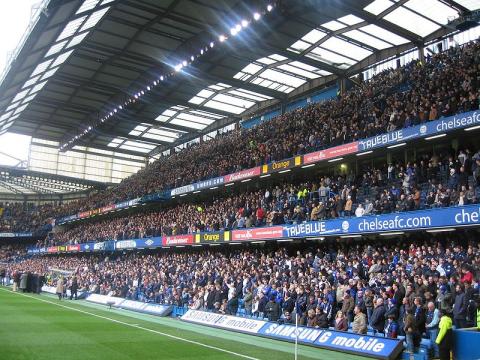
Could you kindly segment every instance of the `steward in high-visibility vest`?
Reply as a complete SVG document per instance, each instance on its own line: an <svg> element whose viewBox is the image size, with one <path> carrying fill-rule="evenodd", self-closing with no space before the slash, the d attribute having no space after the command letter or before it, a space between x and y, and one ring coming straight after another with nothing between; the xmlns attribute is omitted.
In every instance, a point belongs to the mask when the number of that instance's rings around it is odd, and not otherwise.
<svg viewBox="0 0 480 360"><path fill-rule="evenodd" d="M480 328L480 302L479 300L477 304L476 319L476 325L479 330Z"/></svg>
<svg viewBox="0 0 480 360"><path fill-rule="evenodd" d="M452 320L450 316L446 312L441 310L441 317L439 325L439 332L435 342L439 347L440 360L450 360L450 354L452 347L453 338L452 329Z"/></svg>

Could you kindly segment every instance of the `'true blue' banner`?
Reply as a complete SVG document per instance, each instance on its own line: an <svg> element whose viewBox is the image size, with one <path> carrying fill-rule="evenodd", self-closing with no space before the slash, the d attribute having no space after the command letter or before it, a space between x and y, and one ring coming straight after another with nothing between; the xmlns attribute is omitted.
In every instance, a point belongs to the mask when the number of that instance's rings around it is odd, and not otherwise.
<svg viewBox="0 0 480 360"><path fill-rule="evenodd" d="M362 140L359 140L359 151L365 151L380 147L388 146L417 138L430 136L480 124L480 112L472 111L474 112L470 112L443 118L439 120L427 122L423 124L402 129L379 135Z"/></svg>
<svg viewBox="0 0 480 360"><path fill-rule="evenodd" d="M338 235L387 232L396 231L404 231L444 227L452 227L479 224L480 214L480 205L468 205L466 206L443 208L397 213L386 214L374 216L368 216L304 223L293 225L284 226L283 237L297 237L331 235Z"/></svg>

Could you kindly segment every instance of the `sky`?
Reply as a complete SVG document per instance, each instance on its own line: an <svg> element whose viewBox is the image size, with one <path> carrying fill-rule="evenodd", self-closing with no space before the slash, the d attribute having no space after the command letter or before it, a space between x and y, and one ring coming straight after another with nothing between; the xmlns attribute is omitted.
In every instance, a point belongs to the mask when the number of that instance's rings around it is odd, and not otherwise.
<svg viewBox="0 0 480 360"><path fill-rule="evenodd" d="M41 4L41 0L0 0L0 34L3 34L0 41L0 74L2 74L6 66L10 54L15 50L28 26L31 16L35 11L31 8ZM15 166L19 161L4 155L3 153L9 154L15 158L25 161L28 157L28 149L30 141L30 137L9 133L0 136L0 165L6 165Z"/></svg>

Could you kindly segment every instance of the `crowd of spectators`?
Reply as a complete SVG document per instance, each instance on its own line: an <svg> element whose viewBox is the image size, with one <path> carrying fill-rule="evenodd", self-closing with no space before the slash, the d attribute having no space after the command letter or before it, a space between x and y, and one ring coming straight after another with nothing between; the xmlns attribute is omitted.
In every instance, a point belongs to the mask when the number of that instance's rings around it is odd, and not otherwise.
<svg viewBox="0 0 480 360"><path fill-rule="evenodd" d="M393 70L386 70L335 99L290 112L263 123L252 129L239 129L219 135L214 139L193 145L169 156L164 156L110 189L92 194L87 198L65 204L56 208L56 215L68 215L82 211L188 184L278 160L353 141L394 130L415 125L447 116L479 108L479 89L477 75L480 64L479 43L475 42L428 57L424 64L414 61L403 67Z"/></svg>
<svg viewBox="0 0 480 360"><path fill-rule="evenodd" d="M49 203L44 205L38 206L32 203L0 203L0 232L34 232L42 228L45 224L53 222L52 221L51 217L53 213L54 205Z"/></svg>
<svg viewBox="0 0 480 360"><path fill-rule="evenodd" d="M478 202L478 193L476 180L480 173L480 152L474 153L467 149L459 151L457 156L443 155L422 155L418 161L405 164L389 164L377 169L366 168L357 177L352 173L342 176L322 176L319 180L266 186L255 190L238 194L224 194L219 198L200 203L185 203L158 210L118 216L72 224L61 231L57 231L45 241L40 241L37 245L72 244L90 241L119 240L169 235L189 234L198 232L213 231L276 225L329 219L348 216L363 216L441 207L466 205Z"/></svg>
<svg viewBox="0 0 480 360"><path fill-rule="evenodd" d="M22 260L27 254L26 244L20 244L16 243L18 244L7 244L0 246L0 263L13 262L20 260Z"/></svg>
<svg viewBox="0 0 480 360"><path fill-rule="evenodd" d="M269 244L265 249L252 247L239 249L172 251L129 252L121 254L36 256L7 266L7 275L12 278L16 272L32 272L45 275L52 280L51 269L71 270L78 290L142 301L159 303L229 314L238 314L263 318L273 321L292 322L292 313L298 312L301 325L323 328L334 327L339 330L346 330L350 327L356 333L366 333L369 326L375 331L391 337L405 335L412 348L417 347L422 334L435 340L438 331L439 311L451 314L457 329L474 325L477 306L475 299L479 291L480 277L480 247L475 234L466 233L460 240L440 236L427 239L421 235L406 240L375 242L340 242L284 247ZM67 288L72 276L66 279Z"/></svg>

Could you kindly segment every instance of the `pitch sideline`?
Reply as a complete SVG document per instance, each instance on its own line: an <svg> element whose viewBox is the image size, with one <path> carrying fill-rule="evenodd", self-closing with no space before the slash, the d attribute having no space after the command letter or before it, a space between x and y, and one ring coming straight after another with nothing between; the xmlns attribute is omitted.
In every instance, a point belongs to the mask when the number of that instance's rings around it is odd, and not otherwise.
<svg viewBox="0 0 480 360"><path fill-rule="evenodd" d="M118 320L86 311L72 307L36 297L21 293L15 292L10 291L4 288L0 288L0 290L10 293L23 296L29 298L61 307L106 320L120 324L135 328L153 333L177 340L200 346L214 350L226 353L239 357L251 360L260 360L260 359L228 350L220 348L214 346L183 338L173 335L165 333L155 330L143 327L135 324L131 324Z"/></svg>

